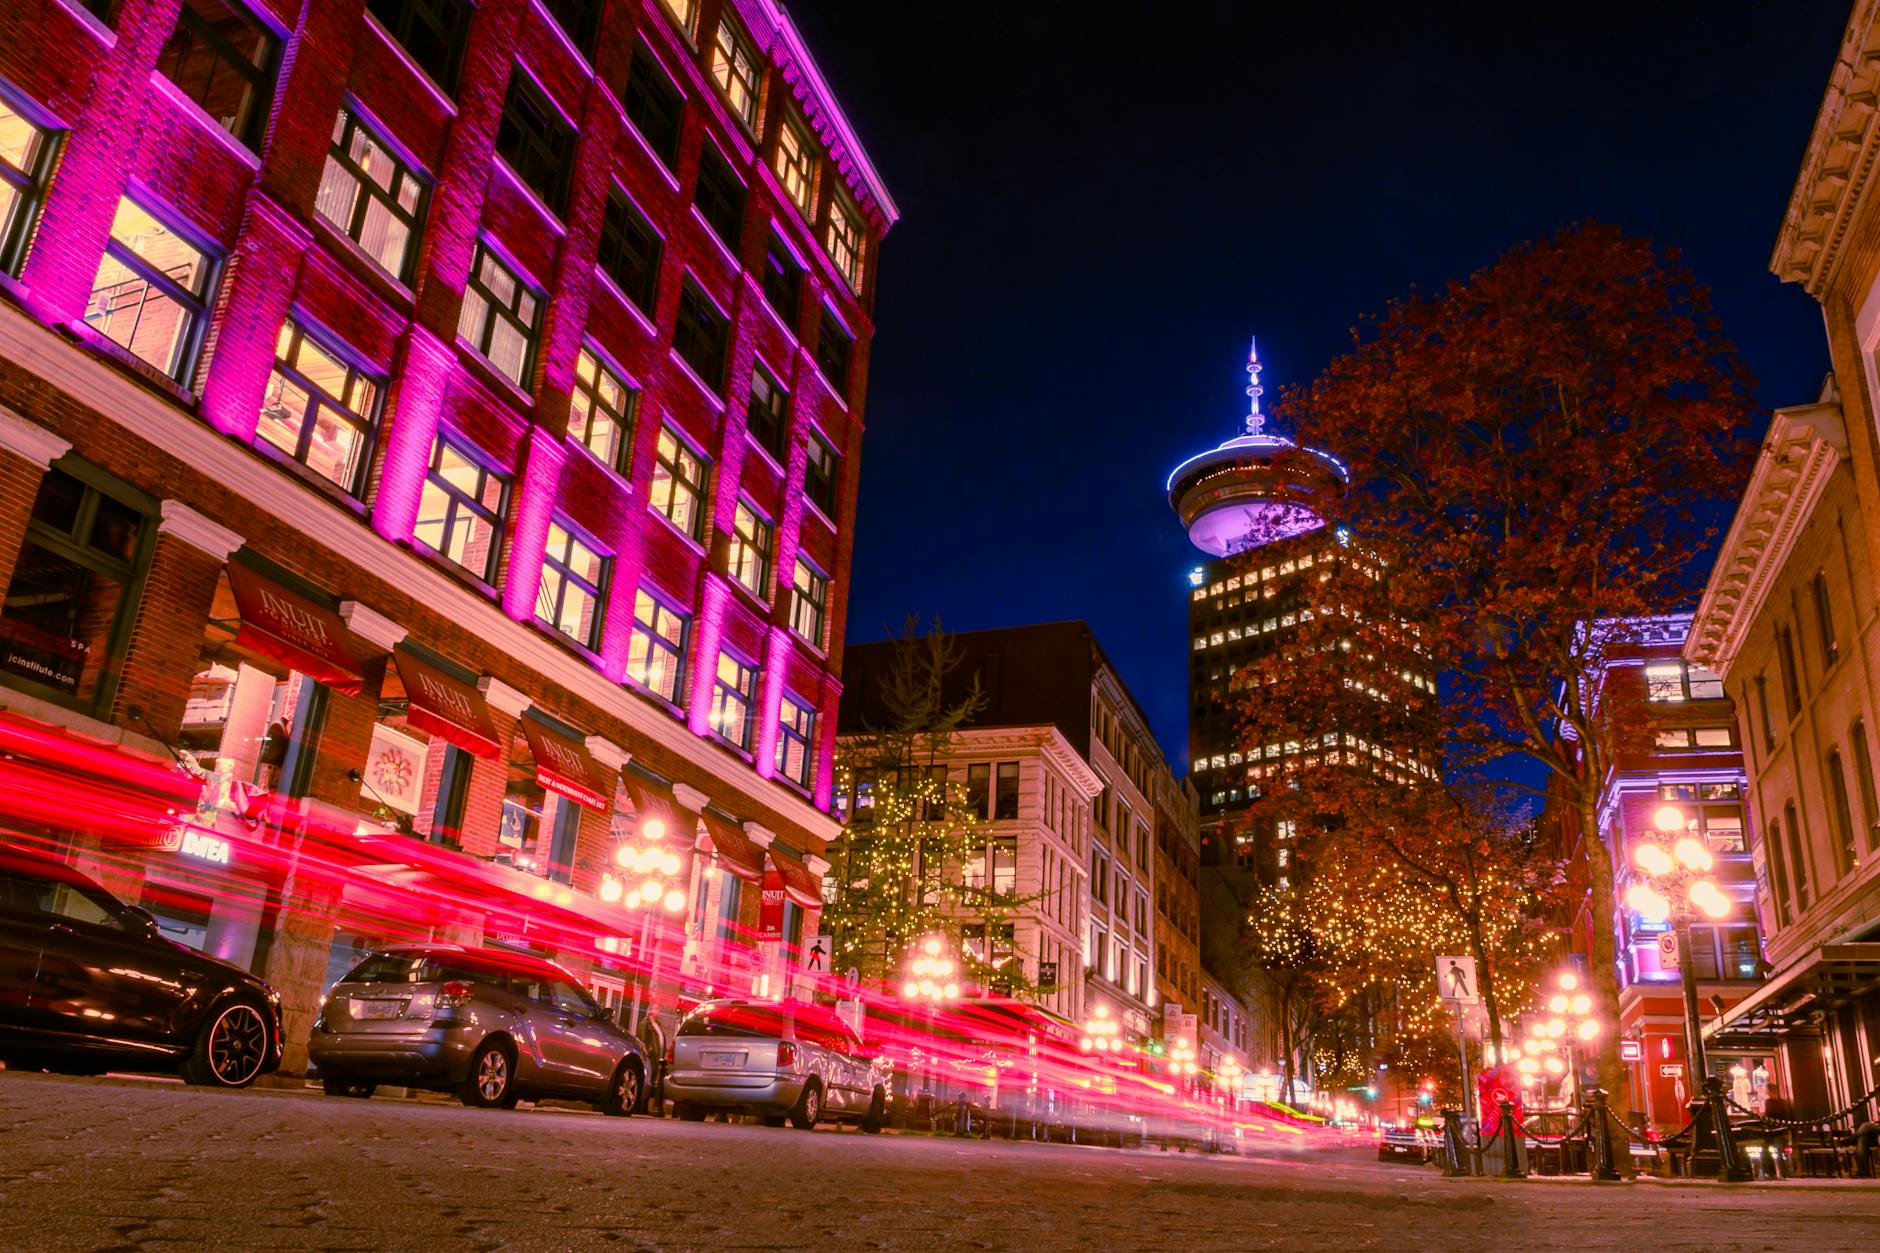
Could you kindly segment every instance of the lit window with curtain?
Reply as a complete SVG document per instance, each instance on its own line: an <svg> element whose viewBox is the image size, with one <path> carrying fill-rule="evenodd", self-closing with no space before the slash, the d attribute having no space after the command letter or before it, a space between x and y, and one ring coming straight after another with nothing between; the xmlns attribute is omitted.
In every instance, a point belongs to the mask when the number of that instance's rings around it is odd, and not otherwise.
<svg viewBox="0 0 1880 1253"><path fill-rule="evenodd" d="M36 122L22 106L0 90L0 272L17 276L43 202L62 133Z"/></svg>
<svg viewBox="0 0 1880 1253"><path fill-rule="evenodd" d="M629 679L670 704L684 704L682 679L690 618L642 588L636 593L634 630L629 648L627 672Z"/></svg>
<svg viewBox="0 0 1880 1253"><path fill-rule="evenodd" d="M540 621L591 651L600 648L603 619L601 608L604 603L611 559L560 517L551 521L546 542L543 571L538 591L537 617Z"/></svg>
<svg viewBox="0 0 1880 1253"><path fill-rule="evenodd" d="M382 380L353 363L343 352L289 317L278 334L275 364L269 379L257 425L259 439L302 464L350 495L358 495L379 417Z"/></svg>
<svg viewBox="0 0 1880 1253"><path fill-rule="evenodd" d="M813 707L786 692L781 703L779 713L779 733L776 768L782 777L802 788L808 788L811 782L816 716Z"/></svg>
<svg viewBox="0 0 1880 1253"><path fill-rule="evenodd" d="M315 201L315 212L352 241L384 271L401 282L409 279L421 223L427 183L359 117L342 107L337 116L331 144Z"/></svg>
<svg viewBox="0 0 1880 1253"><path fill-rule="evenodd" d="M746 129L755 134L758 122L759 89L761 74L755 48L727 13L720 20L713 46L710 64L711 73L732 110Z"/></svg>

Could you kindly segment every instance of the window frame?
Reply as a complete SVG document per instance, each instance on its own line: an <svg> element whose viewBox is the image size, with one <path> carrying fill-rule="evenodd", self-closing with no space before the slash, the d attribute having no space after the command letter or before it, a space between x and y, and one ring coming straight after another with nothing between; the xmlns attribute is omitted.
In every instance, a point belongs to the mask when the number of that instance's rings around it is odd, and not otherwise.
<svg viewBox="0 0 1880 1253"><path fill-rule="evenodd" d="M435 485L451 503L444 519L442 536L445 546L439 549L413 533L414 542L488 586L494 587L506 539L504 527L514 485L514 476L496 467L490 457L468 439L440 425L435 435L422 487ZM458 514L463 507L491 528L491 540L483 571L479 573L449 555L450 542L456 530ZM480 500L481 492L467 498L460 489L441 475L443 453L447 448L463 461L479 469L479 490L493 480L501 485L499 502L493 512Z"/></svg>
<svg viewBox="0 0 1880 1253"><path fill-rule="evenodd" d="M721 397L725 388L731 333L731 320L705 292L702 287L688 276L683 286L675 314L672 349L712 395ZM708 349L710 358L709 366L692 358L696 354ZM711 343L704 342L709 336Z"/></svg>
<svg viewBox="0 0 1880 1253"><path fill-rule="evenodd" d="M818 713L814 705L785 689L779 704L776 776L806 791L812 787L815 773L815 755ZM789 750L792 743L802 747L802 767L800 776L788 770ZM793 711L801 717L794 721L789 715Z"/></svg>
<svg viewBox="0 0 1880 1253"><path fill-rule="evenodd" d="M833 525L840 502L841 455L821 433L812 429L809 436L804 475L804 499ZM821 491L811 484L827 481L828 498L825 502L821 497ZM826 462L828 469L826 476L818 471L818 467ZM819 458L818 451L825 455Z"/></svg>
<svg viewBox="0 0 1880 1253"><path fill-rule="evenodd" d="M0 156L0 183L13 190L14 200L5 218L0 218L0 272L17 278L37 227L54 168L69 132L50 123L43 109L9 89L5 82L0 80L0 104L34 133L33 150L28 154L26 167L17 166Z"/></svg>
<svg viewBox="0 0 1880 1253"><path fill-rule="evenodd" d="M797 637L819 652L825 649L824 637L827 627L827 610L829 587L829 579L817 566L799 553L795 560L791 593L790 628ZM814 634L806 633L802 628L803 608L805 604L810 604L814 619ZM806 595L798 576L808 573L812 588L820 588L819 594L812 600Z"/></svg>
<svg viewBox="0 0 1880 1253"><path fill-rule="evenodd" d="M596 263L631 304L650 319L655 313L665 241L646 216L617 183L610 188L602 219ZM635 258L643 261L644 272L637 282L631 282L622 272Z"/></svg>
<svg viewBox="0 0 1880 1253"><path fill-rule="evenodd" d="M782 124L778 129L776 149L773 158L773 169L787 198L808 221L815 202L816 180L821 161L816 142L807 127L793 108L786 108ZM786 141L795 141L795 156L786 149ZM793 182L800 182L800 192L792 187Z"/></svg>
<svg viewBox="0 0 1880 1253"><path fill-rule="evenodd" d="M678 149L683 130L686 96L657 56L642 41L636 44L620 94L621 107L633 132L670 174L678 167ZM657 132L649 131L649 125L657 123Z"/></svg>
<svg viewBox="0 0 1880 1253"><path fill-rule="evenodd" d="M362 364L358 354L319 327L289 312L277 337L275 360L268 381L271 389L275 374L282 374L308 395L308 405L301 424L296 449L290 452L262 436L258 427L255 437L357 500L363 498L364 482L380 431L387 378ZM336 419L352 427L360 434L357 454L349 482L342 483L321 474L306 459L321 410L331 410ZM308 340L321 352L346 368L349 391L362 382L372 386L370 413L360 413L310 380L296 363L282 360L280 337L289 337L289 350L296 355Z"/></svg>
<svg viewBox="0 0 1880 1253"><path fill-rule="evenodd" d="M714 669L709 726L717 738L743 752L751 751L757 712L757 697L761 668L732 650L721 648ZM728 706L735 706L741 709L739 735L728 734L723 720ZM731 685L726 682L725 670L727 663L736 669L735 677L749 687Z"/></svg>
<svg viewBox="0 0 1880 1253"><path fill-rule="evenodd" d="M765 70L755 43L737 24L726 7L720 17L708 56L707 74L718 87L727 108L751 136L756 137L759 131L762 89ZM739 53L743 57L748 75L739 73ZM744 92L744 104L739 104L734 85Z"/></svg>
<svg viewBox="0 0 1880 1253"><path fill-rule="evenodd" d="M681 534L695 542L702 542L712 465L671 422L665 422L655 440L655 462L648 490L648 507ZM692 506L688 525L683 525L674 517L675 503L679 498L673 484L680 484L689 492ZM682 458L689 458L697 467L697 480L687 479L681 472ZM675 449L670 460L659 445L668 438ZM665 500L663 504L657 499L663 482L665 486Z"/></svg>
<svg viewBox="0 0 1880 1253"><path fill-rule="evenodd" d="M855 294L860 295L863 285L866 233L857 207L845 189L838 186L831 197L823 232L823 243L826 252L837 271ZM849 227L846 231L838 231L839 223Z"/></svg>
<svg viewBox="0 0 1880 1253"><path fill-rule="evenodd" d="M498 123L492 155L502 160L519 183L530 190L558 220L566 221L567 200L580 133L546 89L518 63L513 66ZM550 167L545 188L534 181L533 172L545 164ZM521 149L514 153L505 149L505 136L512 136Z"/></svg>
<svg viewBox="0 0 1880 1253"><path fill-rule="evenodd" d="M536 620L554 632L592 652L599 652L604 634L608 591L611 583L614 555L563 513L557 512L551 516L549 531L544 543L543 570L537 591ZM571 635L559 625L571 585L591 599L592 617L587 640ZM599 580L591 580L570 565L574 545L580 546L600 561ZM543 596L547 593L551 572L559 582L553 598L553 616L544 617ZM553 546L554 532L560 530L565 540L563 555L557 556Z"/></svg>
<svg viewBox="0 0 1880 1253"><path fill-rule="evenodd" d="M1817 644L1821 653L1823 674L1834 667L1840 656L1830 599L1830 592L1824 572L1818 569L1810 582L1818 635Z"/></svg>
<svg viewBox="0 0 1880 1253"><path fill-rule="evenodd" d="M194 231L179 229L167 212L154 209L126 192L120 194L119 205L131 204L197 253L201 260L199 294L187 290L108 232L100 259L101 270L106 258L111 258L163 298L177 304L189 318L187 329L173 345L170 365L164 368L148 361L127 345L121 344L104 331L91 326L89 315L83 318L90 332L114 345L126 355L187 390L198 366L226 256L219 248L204 243ZM98 293L96 272L87 302Z"/></svg>
<svg viewBox="0 0 1880 1253"><path fill-rule="evenodd" d="M215 0L231 17L255 30L266 42L264 66L249 60L185 1L177 11L177 18L159 51L153 70L242 146L258 154L262 148L279 76L284 41L278 31L241 0ZM250 93L242 104L242 114L233 128L227 127L163 67L183 27L187 27L198 48L206 50L215 58L217 67L229 69L248 83Z"/></svg>
<svg viewBox="0 0 1880 1253"><path fill-rule="evenodd" d="M484 237L479 237L466 283L465 297L466 307L473 288L486 309L483 324L474 340L464 334L461 314L456 335L503 377L519 388L528 391L538 352L545 292L525 277L524 271ZM523 334L525 348L518 370L520 378L511 375L489 354L499 318ZM501 305L482 279L483 262L487 257L512 279L516 291L507 306ZM516 313L524 294L533 299L533 314L526 326Z"/></svg>
<svg viewBox="0 0 1880 1253"><path fill-rule="evenodd" d="M714 142L707 141L701 147L700 159L694 182L692 204L715 237L736 258L741 252L741 239L749 201L749 187L737 174L736 169Z"/></svg>
<svg viewBox="0 0 1880 1253"><path fill-rule="evenodd" d="M463 0L366 0L368 12L400 49L412 66L430 78L446 96L454 98L470 24L476 12L474 5ZM411 28L418 25L437 38L440 45L445 45L442 63L428 64L422 54L412 49ZM438 21L439 11L446 8L454 11L458 18L455 29L447 29ZM380 11L395 6L399 12L393 15Z"/></svg>
<svg viewBox="0 0 1880 1253"><path fill-rule="evenodd" d="M733 522L728 535L727 572L734 583L759 601L767 603L776 547L776 524L745 497L740 496L734 509ZM747 579L745 571L747 564L753 567L750 571L754 578Z"/></svg>
<svg viewBox="0 0 1880 1253"><path fill-rule="evenodd" d="M765 302L777 316L793 339L798 335L798 320L800 316L805 268L801 260L773 227L767 241L760 284Z"/></svg>
<svg viewBox="0 0 1880 1253"><path fill-rule="evenodd" d="M584 342L578 353L574 381L571 387L571 402L568 434L600 462L623 477L630 476L632 446L640 393L599 349L590 342ZM615 430L614 446L607 454L595 448L594 435L596 427L603 424ZM610 380L624 398L618 413L601 397L600 384L603 378ZM592 381L582 376L583 363L592 363L594 374Z"/></svg>
<svg viewBox="0 0 1880 1253"><path fill-rule="evenodd" d="M575 49L590 61L594 58L602 7L601 0L541 0L542 9ZM568 8L576 11L570 14L563 14Z"/></svg>
<svg viewBox="0 0 1880 1253"><path fill-rule="evenodd" d="M354 181L354 199L350 215L352 222L342 225L320 210L316 194L315 215L355 244L382 271L403 285L412 282L433 183L429 176L389 140L382 128L363 117L349 97L341 106L335 123L340 135L330 141L326 160ZM406 241L397 271L388 270L363 241L367 213L374 201L406 228ZM350 153L352 136L361 132L394 166L394 190L388 191L356 163ZM416 188L415 202L409 211L399 203L396 189L408 183ZM325 168L320 182L325 183Z"/></svg>
<svg viewBox="0 0 1880 1253"><path fill-rule="evenodd" d="M789 410L790 394L761 361L753 361L750 395L747 399L745 427L750 444L758 449L780 468L787 466L789 438ZM761 424L753 420L752 415L762 413L765 419ZM759 388L767 392L767 396L760 401ZM771 431L771 438L765 438L763 430Z"/></svg>
<svg viewBox="0 0 1880 1253"><path fill-rule="evenodd" d="M633 687L675 708L683 708L686 702L687 654L691 639L693 616L677 607L677 602L642 582L636 589L633 623L630 638L625 678ZM672 665L672 695L668 696L648 681L646 675L655 653L670 658ZM660 629L660 615L668 616L677 623L677 640L669 639ZM633 657L643 638L648 639L637 674ZM650 619L643 616L643 606L651 609Z"/></svg>
<svg viewBox="0 0 1880 1253"><path fill-rule="evenodd" d="M814 354L818 369L840 397L846 399L852 371L855 336L832 309L825 304L821 307ZM832 348L831 344L840 346L839 353Z"/></svg>

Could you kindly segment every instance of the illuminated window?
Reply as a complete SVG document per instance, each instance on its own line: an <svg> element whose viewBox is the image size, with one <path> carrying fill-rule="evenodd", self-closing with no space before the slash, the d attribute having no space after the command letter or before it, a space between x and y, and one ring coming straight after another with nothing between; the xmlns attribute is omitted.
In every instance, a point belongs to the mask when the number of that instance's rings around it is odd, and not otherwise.
<svg viewBox="0 0 1880 1253"><path fill-rule="evenodd" d="M779 733L776 767L782 777L805 789L810 785L812 770L811 763L816 717L813 708L787 692L781 701L779 717Z"/></svg>
<svg viewBox="0 0 1880 1253"><path fill-rule="evenodd" d="M17 275L43 199L61 134L37 124L20 110L4 93L0 91L0 272Z"/></svg>
<svg viewBox="0 0 1880 1253"><path fill-rule="evenodd" d="M315 203L316 212L353 241L394 279L407 280L420 226L426 183L360 119L344 108L339 111Z"/></svg>
<svg viewBox="0 0 1880 1253"><path fill-rule="evenodd" d="M441 432L436 440L420 499L414 538L487 583L494 580L500 547L500 532L509 482L508 477L486 466L468 446Z"/></svg>
<svg viewBox="0 0 1880 1253"><path fill-rule="evenodd" d="M463 45L473 10L469 0L367 0L367 9L402 47L414 63L448 93L454 90Z"/></svg>
<svg viewBox="0 0 1880 1253"><path fill-rule="evenodd" d="M518 274L480 241L466 288L457 334L508 378L519 386L526 386L532 366L539 321L539 294L522 281Z"/></svg>
<svg viewBox="0 0 1880 1253"><path fill-rule="evenodd" d="M618 286L627 299L650 317L654 312L663 242L643 215L616 188L609 196L602 222L597 264Z"/></svg>
<svg viewBox="0 0 1880 1253"><path fill-rule="evenodd" d="M656 446L656 463L649 491L649 506L694 541L701 538L706 467L702 459L668 426L661 429Z"/></svg>
<svg viewBox="0 0 1880 1253"><path fill-rule="evenodd" d="M707 143L702 150L695 189L694 202L704 220L733 254L739 253L741 230L745 213L747 191L729 163L713 144Z"/></svg>
<svg viewBox="0 0 1880 1253"><path fill-rule="evenodd" d="M184 0L169 38L158 55L156 69L224 129L249 148L258 150L274 87L277 42L270 32L239 6L220 0Z"/></svg>
<svg viewBox="0 0 1880 1253"><path fill-rule="evenodd" d="M745 501L740 500L736 508L729 548L728 567L732 578L741 586L759 599L767 598L775 528Z"/></svg>
<svg viewBox="0 0 1880 1253"><path fill-rule="evenodd" d="M765 368L760 364L753 367L750 397L746 408L747 430L753 443L779 465L785 464L787 457L787 413L788 395Z"/></svg>
<svg viewBox="0 0 1880 1253"><path fill-rule="evenodd" d="M758 671L730 654L721 651L717 665L711 713L711 725L714 733L742 750L749 751Z"/></svg>
<svg viewBox="0 0 1880 1253"><path fill-rule="evenodd" d="M284 322L277 340L276 358L259 415L257 437L308 467L349 494L357 495L378 419L382 382L349 362L339 351L326 347L290 318Z"/></svg>
<svg viewBox="0 0 1880 1253"><path fill-rule="evenodd" d="M833 521L837 512L837 488L839 473L839 458L834 448L812 431L808 444L804 486L805 497L827 518Z"/></svg>
<svg viewBox="0 0 1880 1253"><path fill-rule="evenodd" d="M633 55L627 79L620 92L622 106L631 124L653 153L670 169L676 168L678 144L683 120L684 98L649 50L643 45L638 45Z"/></svg>
<svg viewBox="0 0 1880 1253"><path fill-rule="evenodd" d="M641 588L636 594L634 631L630 642L627 673L631 680L671 704L684 704L682 682L685 652L690 618Z"/></svg>
<svg viewBox="0 0 1880 1253"><path fill-rule="evenodd" d="M778 132L778 146L775 158L775 169L787 195L806 216L810 213L814 188L814 179L818 160L813 140L792 113Z"/></svg>
<svg viewBox="0 0 1880 1253"><path fill-rule="evenodd" d="M689 37L695 36L699 14L699 0L662 0L663 5L673 19Z"/></svg>
<svg viewBox="0 0 1880 1253"><path fill-rule="evenodd" d="M824 646L823 638L828 588L828 579L799 556L795 566L791 611L791 628L798 636L819 650Z"/></svg>
<svg viewBox="0 0 1880 1253"><path fill-rule="evenodd" d="M588 348L584 346L578 356L569 423L569 435L588 449L602 463L624 475L628 471L633 415L639 395Z"/></svg>
<svg viewBox="0 0 1880 1253"><path fill-rule="evenodd" d="M716 33L710 61L711 74L724 94L726 101L747 130L756 133L760 71L755 49L728 15L721 18Z"/></svg>
<svg viewBox="0 0 1880 1253"><path fill-rule="evenodd" d="M994 785L992 819L997 820L1010 820L1018 818L1020 767L1018 762L1002 762L997 764Z"/></svg>
<svg viewBox="0 0 1880 1253"><path fill-rule="evenodd" d="M825 229L824 243L829 256L852 289L859 293L862 285L862 230L859 215L845 194L838 190L831 202L828 222Z"/></svg>
<svg viewBox="0 0 1880 1253"><path fill-rule="evenodd" d="M546 542L544 566L538 593L537 618L586 648L598 649L601 641L602 609L611 561L561 518L551 521Z"/></svg>
<svg viewBox="0 0 1880 1253"><path fill-rule="evenodd" d="M1712 672L1700 667L1688 667L1680 662L1649 663L1645 668L1645 673L1648 699L1655 702L1679 702L1692 699L1717 699L1724 695L1721 680Z"/></svg>
<svg viewBox="0 0 1880 1253"><path fill-rule="evenodd" d="M217 260L203 249L187 241L129 197L121 197L83 318L87 325L174 380L186 382L194 366Z"/></svg>
<svg viewBox="0 0 1880 1253"><path fill-rule="evenodd" d="M678 308L673 340L674 351L685 361L705 387L714 393L722 392L724 385L724 369L729 331L729 319L689 280L683 288Z"/></svg>
<svg viewBox="0 0 1880 1253"><path fill-rule="evenodd" d="M513 71L495 142L495 150L522 181L558 216L563 214L577 134L539 86L519 69Z"/></svg>

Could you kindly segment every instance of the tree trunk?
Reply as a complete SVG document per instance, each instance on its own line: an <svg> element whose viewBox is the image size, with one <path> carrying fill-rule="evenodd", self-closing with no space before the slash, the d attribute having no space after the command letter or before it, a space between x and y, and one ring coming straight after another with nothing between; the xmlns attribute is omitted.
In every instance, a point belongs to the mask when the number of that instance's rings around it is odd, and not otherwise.
<svg viewBox="0 0 1880 1253"><path fill-rule="evenodd" d="M1619 1053L1619 1009L1620 991L1615 940L1616 907L1614 875L1610 849L1598 830L1597 797L1584 795L1579 800L1583 844L1589 865L1591 928L1590 974L1602 1028L1597 1056L1598 1085L1606 1090L1611 1109L1625 1122L1632 1122L1631 1086Z"/></svg>
<svg viewBox="0 0 1880 1253"><path fill-rule="evenodd" d="M1478 989L1481 996L1486 1016L1490 1044L1494 1050L1493 1055L1499 1060L1502 1037L1499 1012L1495 999L1495 981L1491 959L1483 939L1480 916L1478 912L1464 915L1467 928L1471 954L1475 960L1478 972Z"/></svg>

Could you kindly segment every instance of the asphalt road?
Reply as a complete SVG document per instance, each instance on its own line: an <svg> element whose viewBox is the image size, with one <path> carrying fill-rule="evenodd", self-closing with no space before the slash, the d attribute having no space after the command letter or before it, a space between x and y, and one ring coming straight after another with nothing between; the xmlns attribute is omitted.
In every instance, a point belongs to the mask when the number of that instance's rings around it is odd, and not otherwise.
<svg viewBox="0 0 1880 1253"><path fill-rule="evenodd" d="M0 1073L0 1250L276 1249L355 1250L451 1249L866 1250L1233 1250L1255 1248L1448 1250L1873 1250L1880 1236L1880 1186L1760 1186L1444 1181L1432 1169L1382 1165L1359 1150L1253 1149L1239 1158L929 1138L601 1116L561 1110L476 1111L438 1103L339 1100L286 1091L210 1092L161 1083Z"/></svg>

